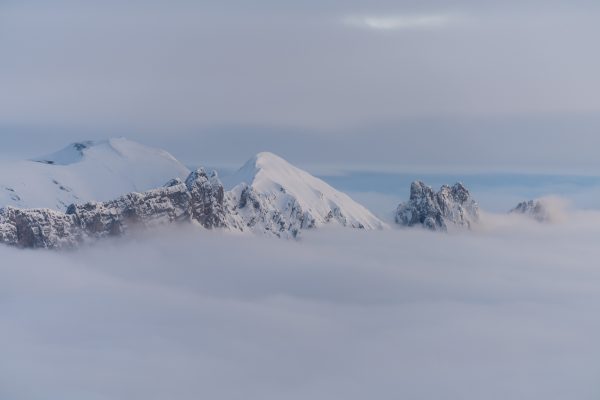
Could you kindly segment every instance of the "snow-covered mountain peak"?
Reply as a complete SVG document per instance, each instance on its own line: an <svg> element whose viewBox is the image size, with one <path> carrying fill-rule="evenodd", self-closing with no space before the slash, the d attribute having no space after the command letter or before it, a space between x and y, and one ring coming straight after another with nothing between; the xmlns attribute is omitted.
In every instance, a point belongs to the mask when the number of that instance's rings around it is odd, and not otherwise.
<svg viewBox="0 0 600 400"><path fill-rule="evenodd" d="M269 175L280 173L297 168L292 165L282 158L270 152L260 152L251 158L238 170L232 175L225 177L224 184L227 189L232 189L239 184L244 183L252 186L259 183L260 180L268 179Z"/></svg>
<svg viewBox="0 0 600 400"><path fill-rule="evenodd" d="M164 150L149 147L123 137L95 141L89 140L72 143L66 147L56 152L39 157L33 158L31 161L52 165L69 165L92 159L120 158L135 161L152 157L158 157L173 162L180 163L171 154Z"/></svg>
<svg viewBox="0 0 600 400"><path fill-rule="evenodd" d="M187 170L171 153L163 149L151 147L142 144L122 137L120 138L112 138L100 143L106 145L108 150L116 153L121 157L134 161L143 161L152 158L168 163L174 163Z"/></svg>
<svg viewBox="0 0 600 400"><path fill-rule="evenodd" d="M294 183L299 183L316 180L313 176L289 163L284 159L270 152L261 152L256 155L246 162L242 168L235 173L230 181L236 184L244 182L252 186L259 191L279 190L283 186L288 186Z"/></svg>
<svg viewBox="0 0 600 400"><path fill-rule="evenodd" d="M269 152L261 152L254 156L238 171L224 180L227 188L232 189L241 184L247 184L252 190L278 209L284 209L288 208L297 214L301 212L304 226L321 225L334 221L344 226L360 227L370 229L378 229L384 226L382 222L363 206L357 203L344 193L338 191L323 181L294 166L281 157Z"/></svg>
<svg viewBox="0 0 600 400"><path fill-rule="evenodd" d="M267 165L270 163L276 162L283 163L287 163L289 164L286 160L279 156L271 152L265 151L256 154L252 159L258 165Z"/></svg>
<svg viewBox="0 0 600 400"><path fill-rule="evenodd" d="M88 141L78 142L72 143L66 147L56 152L39 157L33 158L32 161L53 165L68 165L79 162L84 158L87 149L101 144L104 142Z"/></svg>
<svg viewBox="0 0 600 400"><path fill-rule="evenodd" d="M95 200L102 201L111 199L128 192L143 191L162 186L167 181L174 178L186 178L190 171L165 150L152 148L124 138L114 138L100 141L82 141L73 143L59 151L32 160L13 162L0 168L0 207L9 205L23 208L32 207L44 207L64 211L69 204Z"/></svg>

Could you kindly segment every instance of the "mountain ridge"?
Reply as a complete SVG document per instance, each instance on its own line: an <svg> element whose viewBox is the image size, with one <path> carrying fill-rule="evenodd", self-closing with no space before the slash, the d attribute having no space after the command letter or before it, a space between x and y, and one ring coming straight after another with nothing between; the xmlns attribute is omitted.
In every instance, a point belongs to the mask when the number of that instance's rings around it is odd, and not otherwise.
<svg viewBox="0 0 600 400"><path fill-rule="evenodd" d="M386 225L368 210L345 194L336 190L323 181L296 167L272 153L262 152L251 158L230 180L239 182L230 190L226 191L216 172L207 173L203 168L190 172L185 179L176 176L162 182L153 189L145 191L131 191L105 201L74 202L63 211L49 208L17 208L9 206L0 209L0 242L19 247L34 247L53 248L74 247L91 239L125 234L134 227L146 227L183 222L195 223L207 229L223 229L296 239L302 230L315 228L328 224L360 229L383 229ZM37 162L50 168L63 168L83 163L93 157L95 148L108 146L114 151L113 141L103 142L83 142L74 144ZM128 159L135 158L139 144L121 139L116 143L129 154L118 153ZM164 158L173 157L167 153L142 147L145 153L150 151Z"/></svg>

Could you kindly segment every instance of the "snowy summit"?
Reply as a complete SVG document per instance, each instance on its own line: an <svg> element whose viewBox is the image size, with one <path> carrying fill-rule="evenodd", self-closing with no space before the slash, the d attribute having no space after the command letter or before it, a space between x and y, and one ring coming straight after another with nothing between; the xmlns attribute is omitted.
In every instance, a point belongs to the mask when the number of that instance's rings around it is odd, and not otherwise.
<svg viewBox="0 0 600 400"><path fill-rule="evenodd" d="M159 187L172 178L185 178L190 172L186 167L165 150L152 148L124 138L115 138L101 141L85 141L74 143L57 152L28 160L20 161L2 165L0 169L0 207L9 206L24 208L48 208L63 211L71 204L92 201L106 201L128 192L143 191Z"/></svg>
<svg viewBox="0 0 600 400"><path fill-rule="evenodd" d="M381 229L385 224L363 206L354 201L346 194L338 191L323 181L292 165L282 158L270 152L261 152L252 158L239 170L225 180L225 186L239 202L244 202L244 196L248 196L250 191L256 195L257 202L267 213L272 209L281 210L288 221L302 227L309 227L320 226L333 222L343 226L368 229Z"/></svg>

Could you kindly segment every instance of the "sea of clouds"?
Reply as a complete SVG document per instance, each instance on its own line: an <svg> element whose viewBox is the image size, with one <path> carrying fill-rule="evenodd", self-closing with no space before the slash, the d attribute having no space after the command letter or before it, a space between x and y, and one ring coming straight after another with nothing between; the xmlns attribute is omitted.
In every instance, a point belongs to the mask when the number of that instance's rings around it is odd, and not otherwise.
<svg viewBox="0 0 600 400"><path fill-rule="evenodd" d="M376 232L330 229L305 233L299 242L182 228L155 231L70 252L27 251L0 247L0 398L5 399L284 399L596 399L600 397L600 245L600 212L568 211L567 217L546 225L515 216L484 215L482 229L444 234L415 230L392 229Z"/></svg>

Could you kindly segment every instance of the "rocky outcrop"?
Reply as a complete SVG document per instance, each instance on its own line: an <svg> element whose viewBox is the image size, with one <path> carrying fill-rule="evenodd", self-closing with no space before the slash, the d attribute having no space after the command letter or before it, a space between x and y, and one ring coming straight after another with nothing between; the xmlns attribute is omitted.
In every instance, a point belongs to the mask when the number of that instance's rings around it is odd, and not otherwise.
<svg viewBox="0 0 600 400"><path fill-rule="evenodd" d="M222 184L219 180L216 171L213 171L209 177L203 169L199 169L191 173L186 180L185 184L191 197L191 208L192 218L206 228L210 228L227 227L226 218L226 214L224 202L224 189Z"/></svg>
<svg viewBox="0 0 600 400"><path fill-rule="evenodd" d="M519 203L516 207L509 211L510 214L517 214L529 217L539 222L551 222L553 218L549 208L547 202L542 200L530 200Z"/></svg>
<svg viewBox="0 0 600 400"><path fill-rule="evenodd" d="M101 237L121 235L131 230L176 222L192 222L192 196L183 183L142 193L130 193L108 202L91 202L80 205L71 205L67 210L67 215L72 217L75 225L83 232L86 237L97 238Z"/></svg>
<svg viewBox="0 0 600 400"><path fill-rule="evenodd" d="M466 187L462 183L457 183L451 187L445 185L437 192L420 181L416 181L411 184L409 201L398 206L395 216L396 223L405 226L422 226L431 230L447 231L450 226L469 229L479 220L479 207Z"/></svg>
<svg viewBox="0 0 600 400"><path fill-rule="evenodd" d="M83 237L83 233L76 224L73 216L57 211L49 209L19 209L11 207L0 209L0 243L25 248L45 248L72 247L82 241Z"/></svg>
<svg viewBox="0 0 600 400"><path fill-rule="evenodd" d="M246 184L240 184L227 194L227 201L229 205L232 218L242 230L250 230L268 235L274 235L278 237L291 238L297 237L301 229L309 229L315 226L314 220L309 214L305 213L296 199L283 191L279 195L259 193L253 187Z"/></svg>
<svg viewBox="0 0 600 400"><path fill-rule="evenodd" d="M163 187L141 193L129 193L109 202L90 202L83 204L68 206L66 213L48 209L20 209L9 207L0 210L0 242L10 245L25 248L62 248L73 247L89 239L121 235L133 230L179 222L195 222L208 229L228 226L225 209L223 188L215 174L208 176L203 169L199 169L189 175L185 183L179 180L173 180Z"/></svg>

